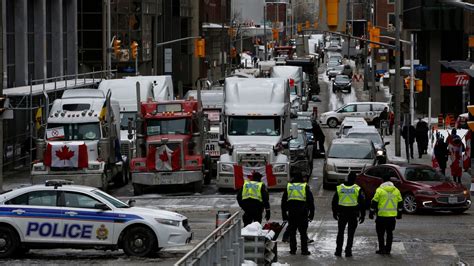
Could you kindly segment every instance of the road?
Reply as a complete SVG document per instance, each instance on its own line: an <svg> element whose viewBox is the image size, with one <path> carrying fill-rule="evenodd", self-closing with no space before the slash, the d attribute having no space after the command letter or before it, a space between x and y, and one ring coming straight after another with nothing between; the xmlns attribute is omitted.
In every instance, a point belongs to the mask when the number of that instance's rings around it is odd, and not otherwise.
<svg viewBox="0 0 474 266"><path fill-rule="evenodd" d="M310 184L315 197L316 213L314 221L309 226L309 237L315 241L309 247L311 256L290 255L288 243L278 243L279 262L295 265L346 265L350 264L379 265L452 265L461 261L474 265L474 213L472 209L461 215L456 215L449 213L430 213L414 215L404 215L403 219L398 221L394 237L392 256L382 256L375 254L377 240L374 221L368 219L357 228L352 258L336 258L333 254L335 250L335 242L337 231L337 222L333 219L330 205L334 190L325 190L321 187L323 159L315 159L313 175ZM9 264L61 264L74 262L80 264L120 264L135 265L150 264L171 265L214 229L216 212L220 210L235 211L239 209L233 193L219 193L213 184L205 187L202 195L183 192L178 188L157 191L135 198L137 206L166 209L176 211L188 216L195 238L189 245L178 248L164 249L153 258L129 258L120 251L72 250L32 250L20 259L14 259L3 261ZM321 74L320 81L321 89L320 102L311 104L318 107L319 113L339 107L345 103L358 100L363 93L359 88L348 94L333 94L328 80ZM281 221L280 200L281 202L282 191L272 191L270 195L272 212L272 221ZM111 193L124 200L132 197L132 188L130 184L121 188L112 188ZM334 137L336 130L325 127L326 147Z"/></svg>

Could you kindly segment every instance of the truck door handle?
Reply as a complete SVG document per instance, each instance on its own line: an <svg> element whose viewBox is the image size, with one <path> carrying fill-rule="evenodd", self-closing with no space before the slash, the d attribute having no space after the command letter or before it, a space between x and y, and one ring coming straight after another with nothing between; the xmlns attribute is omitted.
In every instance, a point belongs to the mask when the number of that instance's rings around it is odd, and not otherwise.
<svg viewBox="0 0 474 266"><path fill-rule="evenodd" d="M22 209L14 209L16 210L12 210L11 212L16 214L19 215L24 214L26 211Z"/></svg>
<svg viewBox="0 0 474 266"><path fill-rule="evenodd" d="M65 215L73 216L77 215L77 212L72 211L68 211L64 213L66 214Z"/></svg>

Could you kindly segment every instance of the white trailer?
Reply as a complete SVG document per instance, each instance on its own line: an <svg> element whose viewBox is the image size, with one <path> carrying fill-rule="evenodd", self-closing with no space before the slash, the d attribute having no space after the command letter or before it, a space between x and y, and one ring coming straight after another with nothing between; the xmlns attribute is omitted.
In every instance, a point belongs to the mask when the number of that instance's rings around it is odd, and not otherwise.
<svg viewBox="0 0 474 266"><path fill-rule="evenodd" d="M120 107L118 101L111 98L111 93L105 94L101 90L91 89L77 89L73 90L66 90L61 98L54 101L51 110L48 115L45 138L37 141L37 160L33 165L31 173L32 184L44 184L45 180L56 179L64 179L71 180L76 184L96 187L106 190L110 181L120 184L128 182L129 170L120 153L120 144L119 140L120 128L119 113Z"/></svg>
<svg viewBox="0 0 474 266"><path fill-rule="evenodd" d="M290 89L291 117L297 117L297 112L302 111L306 111L308 106L304 105L302 99L305 95L304 80L302 67L296 66L273 66L271 72L270 77L275 78L284 78L289 80Z"/></svg>
<svg viewBox="0 0 474 266"><path fill-rule="evenodd" d="M235 167L239 166L244 172L259 171L266 177L269 168L276 181L276 185L269 188L285 188L289 179L289 161L288 140L297 133L295 125L290 127L290 93L287 79L279 78L245 79L237 78L226 78L224 92L224 107L221 126L222 130L220 145L225 149L227 153L222 153L218 162L216 185L220 188L235 188Z"/></svg>

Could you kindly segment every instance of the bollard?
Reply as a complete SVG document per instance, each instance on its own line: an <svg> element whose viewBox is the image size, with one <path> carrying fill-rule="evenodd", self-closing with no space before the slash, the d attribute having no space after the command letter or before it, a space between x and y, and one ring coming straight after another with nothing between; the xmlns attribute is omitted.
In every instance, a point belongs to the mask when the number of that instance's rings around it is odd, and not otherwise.
<svg viewBox="0 0 474 266"><path fill-rule="evenodd" d="M218 227L228 219L231 217L231 213L228 211L218 211L216 215L216 228Z"/></svg>

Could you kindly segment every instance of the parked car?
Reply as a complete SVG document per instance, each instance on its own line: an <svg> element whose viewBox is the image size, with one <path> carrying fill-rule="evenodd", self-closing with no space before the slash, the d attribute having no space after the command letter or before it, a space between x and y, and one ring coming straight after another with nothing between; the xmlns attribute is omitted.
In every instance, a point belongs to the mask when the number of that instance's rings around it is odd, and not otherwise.
<svg viewBox="0 0 474 266"><path fill-rule="evenodd" d="M307 116L303 116L299 115L297 118L293 119L292 118L292 123L296 123L299 130L302 130L311 141L314 141L313 130L311 118Z"/></svg>
<svg viewBox="0 0 474 266"><path fill-rule="evenodd" d="M338 75L342 74L342 73L344 69L344 65L337 65L337 66L330 68L327 69L326 74L330 80L334 78Z"/></svg>
<svg viewBox="0 0 474 266"><path fill-rule="evenodd" d="M351 93L351 89L352 85L351 80L347 75L337 75L333 81L332 88L333 93L335 93L339 91L346 91L349 93Z"/></svg>
<svg viewBox="0 0 474 266"><path fill-rule="evenodd" d="M367 139L372 141L375 147L376 151L376 155L379 163L383 164L387 162L387 154L385 146L390 144L390 142L384 142L384 141L379 132L374 126L368 126L364 127L354 127L349 130L346 136L348 138L352 138Z"/></svg>
<svg viewBox="0 0 474 266"><path fill-rule="evenodd" d="M357 177L356 182L361 188L367 200L373 199L376 189L381 185L383 176L389 176L394 184L401 192L403 199L403 208L406 213L413 214L420 210L449 211L456 213L462 213L469 209L471 205L470 193L468 189L461 184L455 183L449 178L443 175L430 166L417 164L385 164L373 167L365 171Z"/></svg>
<svg viewBox="0 0 474 266"><path fill-rule="evenodd" d="M312 172L313 168L313 143L308 137L304 131L299 130L298 134L298 138L290 140L289 144L290 152L290 175L295 173L299 173L304 176L310 176Z"/></svg>
<svg viewBox="0 0 474 266"><path fill-rule="evenodd" d="M389 108L388 103L382 102L352 102L354 103L349 103L341 107L334 111L325 112L320 115L320 124L326 124L330 127L334 128L343 121L344 118L349 116L356 117L361 117L365 119L369 123L373 123L379 116L385 107Z"/></svg>
<svg viewBox="0 0 474 266"><path fill-rule="evenodd" d="M341 125L338 132L336 132L337 137L345 137L349 130L353 128L354 127L363 127L368 126L368 125L364 118L358 117L346 117L341 124Z"/></svg>
<svg viewBox="0 0 474 266"><path fill-rule="evenodd" d="M333 139L327 152L326 153L323 170L323 188L327 189L331 185L335 185L344 182L349 172L354 171L358 173L362 172L366 168L373 166L377 164L375 148L371 141L363 139L342 138L344 139Z"/></svg>

